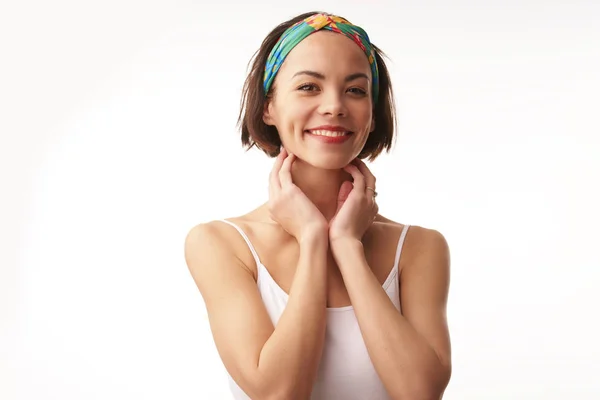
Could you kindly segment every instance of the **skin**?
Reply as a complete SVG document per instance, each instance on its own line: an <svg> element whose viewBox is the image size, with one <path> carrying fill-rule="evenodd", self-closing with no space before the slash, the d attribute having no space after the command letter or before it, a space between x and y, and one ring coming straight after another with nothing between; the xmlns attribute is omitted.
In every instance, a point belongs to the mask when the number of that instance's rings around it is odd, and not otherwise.
<svg viewBox="0 0 600 400"><path fill-rule="evenodd" d="M201 224L191 229L186 239L185 252L187 264L205 301L216 346L227 370L245 392L253 399L309 398L323 347L327 307L353 306L371 359L390 396L395 399L440 399L447 385L451 372L450 342L446 318L450 261L447 240L437 231L412 225L408 232L399 266L402 313L397 311L381 286L393 266L395 251L403 226L380 215L373 193L367 187L376 188L376 179L365 164L356 158L374 127L370 69L365 55L352 41L340 34L322 31L310 35L291 51L274 81L274 92L265 108L264 121L278 128L284 147L274 163L269 179L269 201L246 214L229 219L243 229L255 247L263 264L280 287L289 295L288 303L275 330L266 312L256 286L257 266L245 242L232 227L217 221ZM306 130L321 125L342 125L354 133L344 144L326 144L308 135Z"/></svg>

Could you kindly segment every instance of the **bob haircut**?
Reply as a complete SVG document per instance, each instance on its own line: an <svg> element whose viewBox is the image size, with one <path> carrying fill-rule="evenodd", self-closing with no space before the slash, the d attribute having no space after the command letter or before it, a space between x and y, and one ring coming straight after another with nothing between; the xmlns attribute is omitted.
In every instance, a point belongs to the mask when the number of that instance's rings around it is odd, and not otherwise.
<svg viewBox="0 0 600 400"><path fill-rule="evenodd" d="M279 25L272 30L263 41L259 49L250 61L251 67L243 87L240 111L238 119L238 125L241 129L241 138L243 146L248 150L254 146L256 146L272 158L278 155L282 144L276 127L264 124L263 117L268 98L264 92L263 81L265 66L269 54L281 36L289 27L298 22L320 12L309 12L297 16ZM383 60L384 53L374 45L375 56L379 71L379 93L374 109L375 129L369 136L363 148L358 157L362 159L367 158L372 161L385 149L388 153L392 146L396 124L396 117L393 94L388 70Z"/></svg>

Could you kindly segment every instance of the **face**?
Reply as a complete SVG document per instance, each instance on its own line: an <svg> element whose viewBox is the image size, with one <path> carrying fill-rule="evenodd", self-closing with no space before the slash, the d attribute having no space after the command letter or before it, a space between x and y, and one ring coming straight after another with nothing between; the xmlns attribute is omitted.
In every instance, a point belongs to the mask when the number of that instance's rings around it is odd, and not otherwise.
<svg viewBox="0 0 600 400"><path fill-rule="evenodd" d="M320 31L310 35L297 45L287 56L274 81L274 96L267 102L263 119L266 124L276 126L284 146L289 152L293 153L301 160L318 168L337 169L344 167L358 155L364 146L370 132L374 131L371 70L366 55L352 40L341 34L327 31Z"/></svg>

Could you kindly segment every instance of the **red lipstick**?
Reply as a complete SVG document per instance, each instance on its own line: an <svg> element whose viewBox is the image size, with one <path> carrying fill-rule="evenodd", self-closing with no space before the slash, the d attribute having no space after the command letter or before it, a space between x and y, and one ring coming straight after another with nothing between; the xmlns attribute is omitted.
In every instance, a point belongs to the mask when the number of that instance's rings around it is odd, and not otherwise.
<svg viewBox="0 0 600 400"><path fill-rule="evenodd" d="M353 133L343 126L333 125L322 125L317 127L312 128L306 131L310 135L309 137L316 139L324 143L333 144L338 144L346 142ZM342 132L345 133L342 135L331 136L320 134L312 134L316 131Z"/></svg>
<svg viewBox="0 0 600 400"><path fill-rule="evenodd" d="M342 126L336 125L323 125L321 126L320 126L309 129L309 131L318 130L324 130L340 132L350 132L350 130Z"/></svg>

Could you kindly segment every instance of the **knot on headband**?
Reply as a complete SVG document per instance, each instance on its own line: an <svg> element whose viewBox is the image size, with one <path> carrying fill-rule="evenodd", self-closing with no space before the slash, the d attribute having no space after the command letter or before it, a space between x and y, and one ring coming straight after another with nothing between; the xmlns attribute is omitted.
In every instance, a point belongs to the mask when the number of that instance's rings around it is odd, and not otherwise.
<svg viewBox="0 0 600 400"><path fill-rule="evenodd" d="M373 101L376 102L378 97L379 83L378 68L373 47L366 32L361 28L340 17L326 14L315 14L289 27L282 35L269 54L265 67L263 84L265 95L267 95L272 85L277 73L290 51L300 42L311 34L323 29L342 34L353 40L363 51L366 55L371 68L372 76L372 81Z"/></svg>

